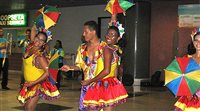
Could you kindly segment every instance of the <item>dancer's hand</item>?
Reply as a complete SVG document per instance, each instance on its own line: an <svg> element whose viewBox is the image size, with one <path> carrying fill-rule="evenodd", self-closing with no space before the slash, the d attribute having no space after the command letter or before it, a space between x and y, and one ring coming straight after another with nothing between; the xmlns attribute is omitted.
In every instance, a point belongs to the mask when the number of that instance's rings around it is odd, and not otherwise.
<svg viewBox="0 0 200 111"><path fill-rule="evenodd" d="M123 15L126 16L126 12L124 10Z"/></svg>
<svg viewBox="0 0 200 111"><path fill-rule="evenodd" d="M32 30L36 31L37 29L36 25L35 24L32 26Z"/></svg>
<svg viewBox="0 0 200 111"><path fill-rule="evenodd" d="M65 71L66 72L70 70L72 70L69 65L63 65L60 69L61 71Z"/></svg>
<svg viewBox="0 0 200 111"><path fill-rule="evenodd" d="M1 49L1 53L5 54L7 51L6 49Z"/></svg>
<svg viewBox="0 0 200 111"><path fill-rule="evenodd" d="M81 85L84 86L88 85L92 82L89 80L83 80L85 81L81 81Z"/></svg>

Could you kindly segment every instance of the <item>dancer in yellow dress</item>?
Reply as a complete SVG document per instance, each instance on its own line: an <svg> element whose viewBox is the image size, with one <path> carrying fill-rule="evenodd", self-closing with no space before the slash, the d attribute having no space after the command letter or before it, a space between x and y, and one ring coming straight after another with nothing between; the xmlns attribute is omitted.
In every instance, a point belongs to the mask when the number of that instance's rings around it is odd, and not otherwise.
<svg viewBox="0 0 200 111"><path fill-rule="evenodd" d="M25 107L25 111L35 111L35 106L36 108L37 103L40 98L48 100L53 100L59 97L60 96L59 92L56 87L56 85L53 85L48 79L48 61L46 57L43 52L44 52L46 41L47 43L47 36L45 32L37 32L39 33L35 36L32 36L33 42L29 44L29 45L26 49L23 60L24 68L24 77L26 82L25 83L23 86L23 88L21 89L17 98L21 104L22 103Z"/></svg>
<svg viewBox="0 0 200 111"><path fill-rule="evenodd" d="M101 109L105 111L113 111L113 107L119 104L121 104L125 102L127 97L128 97L127 93L121 82L115 77L115 73L118 65L119 56L116 54L115 50L112 46L108 46L105 42L100 42L93 54L91 50L91 46L89 49L88 46L92 41L88 41L88 36L86 32L84 32L84 36L87 43L82 45L78 50L78 52L76 60L76 66L73 66L65 65L61 68L63 71L74 70L78 70L82 69L84 73L84 81L81 82L82 86L85 90L82 90L81 94L85 93L79 98L83 100L84 110L78 109L81 111L97 111ZM110 31L114 31L110 29L109 28L107 35L110 38L115 41L119 36L117 32L111 34ZM81 100L80 102L80 107L81 105Z"/></svg>
<svg viewBox="0 0 200 111"><path fill-rule="evenodd" d="M95 77L89 80L83 81L82 80L82 85L86 85L90 84L90 85L86 94L83 102L85 106L89 109L89 111L94 110L98 111L101 107L105 111L113 111L114 109L113 107L119 104L121 104L125 102L127 97L128 97L127 93L124 87L121 82L117 79L115 75L117 70L119 58L120 58L116 52L117 50L114 44L116 44L118 40L119 34L118 28L114 26L110 26L108 30L106 36L106 41L108 45L103 49L103 53L102 55L97 62L97 71L94 73ZM105 57L108 56L107 58Z"/></svg>
<svg viewBox="0 0 200 111"><path fill-rule="evenodd" d="M175 104L175 111L200 111L200 89L198 89L196 93L192 96L181 96ZM192 34L191 33L194 48L195 48L194 54L189 55L188 57L192 57L195 61L196 63L200 64L200 28L195 28Z"/></svg>

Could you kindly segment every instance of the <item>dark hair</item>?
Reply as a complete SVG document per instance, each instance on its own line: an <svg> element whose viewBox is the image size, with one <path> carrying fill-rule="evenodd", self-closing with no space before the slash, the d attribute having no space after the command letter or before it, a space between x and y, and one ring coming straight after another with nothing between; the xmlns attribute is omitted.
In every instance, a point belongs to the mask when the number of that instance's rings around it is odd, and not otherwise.
<svg viewBox="0 0 200 111"><path fill-rule="evenodd" d="M187 54L191 55L197 52L196 51L196 50L192 41L188 44L187 50Z"/></svg>
<svg viewBox="0 0 200 111"><path fill-rule="evenodd" d="M194 45L192 41L188 46L187 49L187 54L192 55L192 54L196 53L196 47L195 49ZM200 32L197 32L193 37L193 41L194 41L197 35L200 35Z"/></svg>
<svg viewBox="0 0 200 111"><path fill-rule="evenodd" d="M200 35L200 32L198 32L193 36L193 39L194 41L197 35Z"/></svg>
<svg viewBox="0 0 200 111"><path fill-rule="evenodd" d="M117 37L121 36L120 35L119 29L115 26L111 26L107 29L110 30L111 30L111 29L116 31L117 33Z"/></svg>
<svg viewBox="0 0 200 111"><path fill-rule="evenodd" d="M58 42L58 47L57 46L56 44L54 47L54 48L58 48L62 48L62 42L60 40L56 40L57 44Z"/></svg>
<svg viewBox="0 0 200 111"><path fill-rule="evenodd" d="M26 29L26 32L31 32L31 29Z"/></svg>
<svg viewBox="0 0 200 111"><path fill-rule="evenodd" d="M44 35L46 39L45 40L45 44L47 42L47 38L48 38L46 33L41 31L37 33L36 36L40 35L38 34L43 34Z"/></svg>
<svg viewBox="0 0 200 111"><path fill-rule="evenodd" d="M92 30L96 31L96 36L98 33L98 24L94 21L88 21L84 23L84 26L88 26L90 30Z"/></svg>

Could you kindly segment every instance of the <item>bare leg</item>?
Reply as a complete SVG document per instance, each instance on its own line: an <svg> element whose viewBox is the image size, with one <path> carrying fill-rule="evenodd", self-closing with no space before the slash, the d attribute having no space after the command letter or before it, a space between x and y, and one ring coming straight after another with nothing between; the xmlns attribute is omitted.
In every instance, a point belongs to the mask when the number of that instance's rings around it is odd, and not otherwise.
<svg viewBox="0 0 200 111"><path fill-rule="evenodd" d="M108 107L103 108L103 111L113 111L114 109L114 108L110 106Z"/></svg>
<svg viewBox="0 0 200 111"><path fill-rule="evenodd" d="M27 101L27 103L25 105L25 111L35 111L35 108L39 99L39 96L36 96Z"/></svg>

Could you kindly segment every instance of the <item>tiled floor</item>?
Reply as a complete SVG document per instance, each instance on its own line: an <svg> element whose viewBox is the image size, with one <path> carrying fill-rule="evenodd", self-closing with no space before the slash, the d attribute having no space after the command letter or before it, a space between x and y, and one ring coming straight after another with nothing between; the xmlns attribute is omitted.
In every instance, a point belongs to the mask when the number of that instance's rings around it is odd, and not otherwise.
<svg viewBox="0 0 200 111"><path fill-rule="evenodd" d="M129 94L129 97L127 102L117 107L116 107L115 111L172 111L173 109L173 104L175 103L176 99L165 87L159 87L161 88L155 87L141 87L137 86L131 87L133 86L127 86L126 88ZM80 90L80 82L77 80L63 80L61 89L60 90L62 96L61 98L57 100L52 102L41 100L40 100L38 105L37 107L37 111L78 111L78 105ZM0 89L0 111L22 111L23 107L20 105L16 99L16 96L19 90L20 73L14 72L10 72L9 79L9 83L8 87L12 88L10 89L12 90L7 91Z"/></svg>

